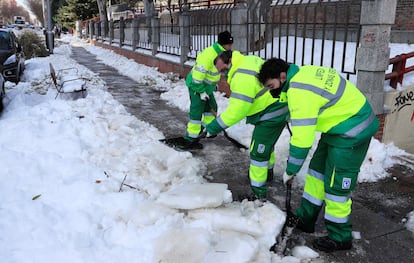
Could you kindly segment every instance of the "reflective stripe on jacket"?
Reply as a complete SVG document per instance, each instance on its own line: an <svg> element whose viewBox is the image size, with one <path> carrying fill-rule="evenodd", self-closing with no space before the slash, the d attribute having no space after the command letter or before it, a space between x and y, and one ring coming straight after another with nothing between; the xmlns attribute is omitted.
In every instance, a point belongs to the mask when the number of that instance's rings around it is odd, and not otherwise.
<svg viewBox="0 0 414 263"><path fill-rule="evenodd" d="M230 86L231 94L229 100L229 104L227 108L217 119L218 124L224 129L237 123L247 116L247 123L255 123L262 121L279 118L283 119L285 122L288 111L286 103L278 103L278 99L273 98L266 88L259 82L256 76L264 62L264 60L256 56L244 56L237 51L233 51L232 58L232 65L230 70L228 73L228 82Z"/></svg>
<svg viewBox="0 0 414 263"><path fill-rule="evenodd" d="M191 71L186 78L186 82L187 86L199 93L206 92L211 95L219 81L221 76L214 65L214 61L218 54L225 50L221 45L216 42L212 46L208 47L201 52L196 58L196 62Z"/></svg>
<svg viewBox="0 0 414 263"><path fill-rule="evenodd" d="M315 132L317 131L325 134L324 139L326 143L340 147L351 147L358 144L374 135L380 125L374 113L365 96L350 82L339 75L335 69L317 66L302 66L296 74L289 80L287 94L287 99L291 120L292 136L290 142L290 153L288 161L288 166L286 170L288 174L296 174L301 167L315 139Z"/></svg>

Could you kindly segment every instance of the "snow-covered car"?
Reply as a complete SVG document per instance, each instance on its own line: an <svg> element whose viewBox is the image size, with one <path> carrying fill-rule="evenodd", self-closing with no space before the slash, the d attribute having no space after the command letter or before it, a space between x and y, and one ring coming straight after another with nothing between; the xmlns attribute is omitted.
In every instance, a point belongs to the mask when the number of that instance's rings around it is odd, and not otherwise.
<svg viewBox="0 0 414 263"><path fill-rule="evenodd" d="M24 70L25 66L25 58L24 53L21 46L12 30L8 29L0 29L0 65L2 65L2 74L5 80L13 82L17 84L20 80L21 75Z"/></svg>

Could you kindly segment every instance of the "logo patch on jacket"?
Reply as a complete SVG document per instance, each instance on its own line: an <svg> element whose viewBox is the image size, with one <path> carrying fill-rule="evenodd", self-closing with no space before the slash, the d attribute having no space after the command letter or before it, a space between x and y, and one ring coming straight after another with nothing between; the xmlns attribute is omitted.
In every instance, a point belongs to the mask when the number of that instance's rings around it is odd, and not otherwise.
<svg viewBox="0 0 414 263"><path fill-rule="evenodd" d="M342 189L350 189L352 180L351 178L343 178L342 183Z"/></svg>
<svg viewBox="0 0 414 263"><path fill-rule="evenodd" d="M263 144L259 144L257 150L258 153L263 153L265 150L266 146Z"/></svg>

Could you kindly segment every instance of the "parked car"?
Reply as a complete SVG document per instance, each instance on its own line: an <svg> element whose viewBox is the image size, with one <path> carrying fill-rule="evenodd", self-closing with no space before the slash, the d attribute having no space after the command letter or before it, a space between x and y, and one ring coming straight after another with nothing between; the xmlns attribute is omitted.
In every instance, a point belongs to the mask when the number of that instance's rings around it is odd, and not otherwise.
<svg viewBox="0 0 414 263"><path fill-rule="evenodd" d="M13 82L17 84L20 80L21 74L23 73L25 66L25 58L24 53L20 44L19 43L17 38L13 31L9 29L0 29L0 65L2 65L2 74L5 80Z"/></svg>
<svg viewBox="0 0 414 263"><path fill-rule="evenodd" d="M0 73L0 112L2 112L3 108L3 99L5 96L5 81L2 75ZM1 65L0 67L1 69Z"/></svg>

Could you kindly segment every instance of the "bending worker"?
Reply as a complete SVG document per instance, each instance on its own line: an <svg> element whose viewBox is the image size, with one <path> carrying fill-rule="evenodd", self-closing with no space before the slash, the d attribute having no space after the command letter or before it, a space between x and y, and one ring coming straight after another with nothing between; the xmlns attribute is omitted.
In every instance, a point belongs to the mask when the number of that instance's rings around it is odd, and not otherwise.
<svg viewBox="0 0 414 263"><path fill-rule="evenodd" d="M249 175L251 188L256 198L262 199L267 197L267 186L265 182L273 180L273 168L275 160L274 150L274 146L282 131L285 126L288 115L287 103L280 103L278 98L273 98L266 88L259 82L257 75L264 61L264 60L256 56L245 56L236 51L225 51L219 55L215 61L215 64L218 70L223 73L229 69L228 74L228 82L230 86L231 93L228 106L226 110L206 127L208 133L214 135L246 118L246 122L254 125L250 148L250 160Z"/></svg>
<svg viewBox="0 0 414 263"><path fill-rule="evenodd" d="M176 145L183 149L199 148L200 146L199 139L203 137L203 127L209 123L215 118L212 113L212 110L217 113L217 104L214 96L214 92L221 76L214 65L214 60L217 56L217 55L226 50L231 50L233 41L233 38L228 30L223 32L219 33L217 42L203 50L196 58L196 62L191 71L186 78L186 84L188 88L190 99L190 104L189 119L185 136L182 145Z"/></svg>
<svg viewBox="0 0 414 263"><path fill-rule="evenodd" d="M319 237L313 241L313 245L316 249L327 252L350 249L352 245L352 225L350 221L351 207L351 191L355 189L359 172L370 144L371 138L379 128L379 122L365 96L350 82L342 77L335 69L312 65L299 67L294 64L289 64L280 59L272 58L264 63L258 76L260 81L276 96L282 92L281 101L287 101L290 114L292 135L290 141L290 150L286 170L283 177L285 183L291 183L294 176L301 168L315 139L315 132L321 132L321 136L316 149L310 162L300 206L294 213L299 219L297 228L305 232L313 233L316 221L323 204L325 201L325 223L329 236Z"/></svg>

